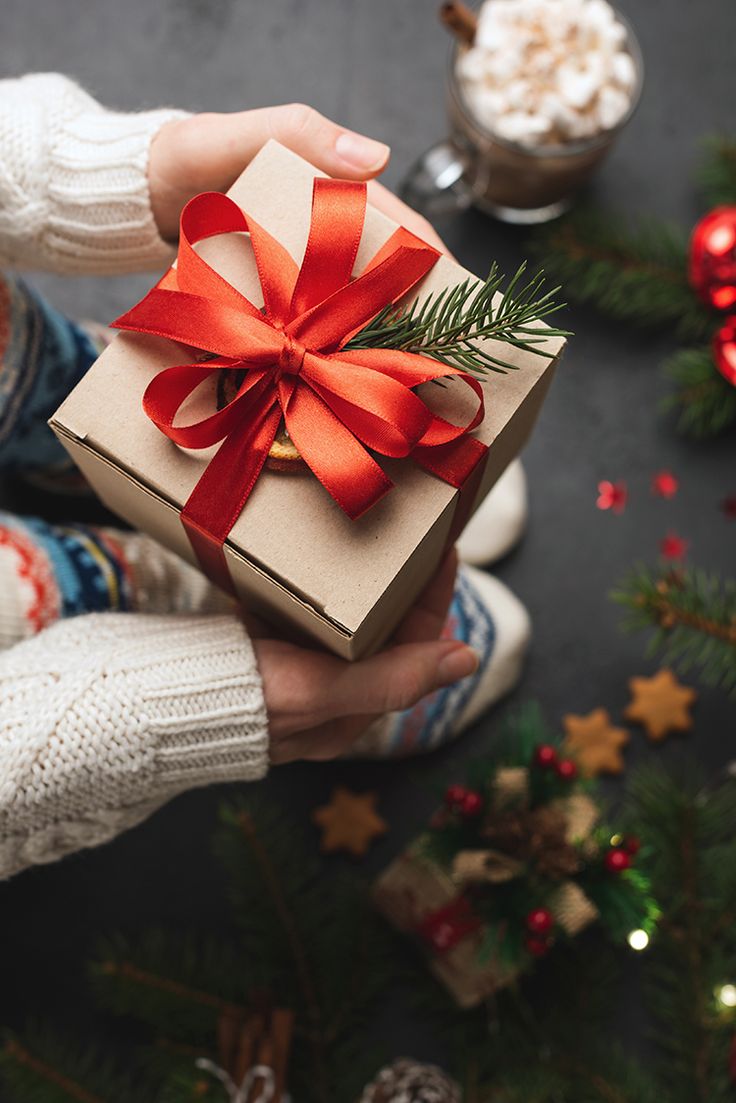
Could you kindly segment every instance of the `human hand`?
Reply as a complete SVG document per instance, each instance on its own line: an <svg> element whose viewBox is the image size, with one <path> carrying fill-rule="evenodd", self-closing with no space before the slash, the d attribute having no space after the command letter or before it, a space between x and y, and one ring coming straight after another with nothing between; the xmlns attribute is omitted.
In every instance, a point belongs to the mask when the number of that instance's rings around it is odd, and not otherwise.
<svg viewBox="0 0 736 1103"><path fill-rule="evenodd" d="M181 210L191 197L205 190L226 191L267 141L273 137L329 175L344 179L370 180L386 168L390 154L389 146L339 126L304 104L290 104L233 113L204 113L165 123L155 136L151 146L148 171L151 207L159 232L164 239L173 241L177 237ZM370 202L437 248L444 250L444 246L428 222L380 185L374 184L369 191Z"/></svg>
<svg viewBox="0 0 736 1103"><path fill-rule="evenodd" d="M405 618L388 649L353 664L319 651L302 648L276 639L253 638L253 645L262 679L270 733L270 755L272 763L281 764L300 759L321 760L334 758L345 752L377 715L411 707L423 696L473 673L479 664L476 653L459 640L439 640L453 591L458 558L453 551Z"/></svg>

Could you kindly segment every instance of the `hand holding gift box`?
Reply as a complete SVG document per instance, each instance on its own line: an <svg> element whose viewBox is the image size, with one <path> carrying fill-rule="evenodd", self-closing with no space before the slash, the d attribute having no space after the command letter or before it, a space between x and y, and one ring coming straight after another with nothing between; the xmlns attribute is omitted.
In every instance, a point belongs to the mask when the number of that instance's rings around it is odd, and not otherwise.
<svg viewBox="0 0 736 1103"><path fill-rule="evenodd" d="M475 295L476 282L453 292L468 276L451 261L366 205L363 185L319 179L313 167L271 142L232 188L229 198L213 194L195 199L184 213L178 264L119 324L139 332L117 338L51 422L107 504L204 569L251 608L286 626L307 633L347 658L356 658L383 643L434 571L445 547L524 441L537 413L563 340L536 324L503 348L505 363L523 370L494 387L462 371L472 352L483 364L499 362L498 346L463 335L454 365L437 341L422 355L405 347L380 347L387 338L429 332L420 309L401 313L393 305L408 296L435 294L448 310ZM313 472L285 475L263 468L283 419L297 453ZM217 410L217 376L240 372L231 400ZM111 420L102 397L114 393L116 417ZM305 253L300 269L291 258ZM426 385L442 377L443 387Z"/></svg>

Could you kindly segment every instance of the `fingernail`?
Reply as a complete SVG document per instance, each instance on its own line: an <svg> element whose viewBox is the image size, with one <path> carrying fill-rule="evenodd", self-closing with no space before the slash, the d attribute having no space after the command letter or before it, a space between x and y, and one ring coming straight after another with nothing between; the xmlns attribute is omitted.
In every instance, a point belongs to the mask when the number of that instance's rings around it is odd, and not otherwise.
<svg viewBox="0 0 736 1103"><path fill-rule="evenodd" d="M342 160L353 167L363 170L376 169L383 166L387 159L390 151L389 147L383 143L352 132L343 132L338 137L335 144L336 153Z"/></svg>
<svg viewBox="0 0 736 1103"><path fill-rule="evenodd" d="M479 656L473 649L465 645L460 645L445 655L438 665L437 672L437 686L444 686L449 685L463 678L473 674L479 667Z"/></svg>

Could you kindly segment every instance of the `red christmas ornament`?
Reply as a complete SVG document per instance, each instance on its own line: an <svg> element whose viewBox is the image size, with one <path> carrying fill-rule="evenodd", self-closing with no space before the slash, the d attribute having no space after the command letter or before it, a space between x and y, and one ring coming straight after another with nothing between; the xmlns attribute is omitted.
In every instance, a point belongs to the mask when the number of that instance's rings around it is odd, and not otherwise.
<svg viewBox="0 0 736 1103"><path fill-rule="evenodd" d="M533 935L528 935L525 939L525 947L530 954L535 957L542 957L548 952L551 946L551 941L546 938Z"/></svg>
<svg viewBox="0 0 736 1103"><path fill-rule="evenodd" d="M680 560L684 558L687 552L690 543L675 533L671 532L660 541L660 553L664 558L672 560Z"/></svg>
<svg viewBox="0 0 736 1103"><path fill-rule="evenodd" d="M460 809L466 796L469 791L466 787L460 784L452 784L446 790L444 799L447 807L453 810Z"/></svg>
<svg viewBox="0 0 736 1103"><path fill-rule="evenodd" d="M731 386L736 386L736 316L730 316L713 337L712 349L714 362L718 371Z"/></svg>
<svg viewBox="0 0 736 1103"><path fill-rule="evenodd" d="M557 750L553 745L543 744L537 747L535 751L533 760L535 765L544 769L554 768L558 760Z"/></svg>
<svg viewBox="0 0 736 1103"><path fill-rule="evenodd" d="M554 918L551 912L546 908L541 907L532 910L526 917L525 924L528 930L535 935L548 935L551 931L554 925Z"/></svg>
<svg viewBox="0 0 736 1103"><path fill-rule="evenodd" d="M605 480L598 483L598 497L596 503L597 507L601 510L611 510L618 514L623 512L626 505L628 494L626 483L622 481L615 483Z"/></svg>
<svg viewBox="0 0 736 1103"><path fill-rule="evenodd" d="M654 475L652 481L652 493L656 496L668 499L673 498L679 488L679 483L677 478L668 470L663 470Z"/></svg>
<svg viewBox="0 0 736 1103"><path fill-rule="evenodd" d="M721 508L726 518L730 520L736 520L736 494L725 497L721 503Z"/></svg>
<svg viewBox="0 0 736 1103"><path fill-rule="evenodd" d="M570 759L562 759L557 762L555 768L556 772L560 778L566 781L572 781L578 776L578 768L575 762Z"/></svg>
<svg viewBox="0 0 736 1103"><path fill-rule="evenodd" d="M616 874L620 873L629 868L632 864L632 857L626 850L619 848L613 848L607 852L604 859L604 863L608 871Z"/></svg>
<svg viewBox="0 0 736 1103"><path fill-rule="evenodd" d="M637 836L631 835L625 837L623 841L623 850L632 857L638 853L641 847L641 841Z"/></svg>
<svg viewBox="0 0 736 1103"><path fill-rule="evenodd" d="M472 790L467 790L459 806L459 811L464 818L473 818L481 813L483 807L483 800L481 794Z"/></svg>
<svg viewBox="0 0 736 1103"><path fill-rule="evenodd" d="M705 303L714 309L727 310L736 305L736 206L721 206L713 210L697 223L691 236L688 269L689 280L694 290Z"/></svg>

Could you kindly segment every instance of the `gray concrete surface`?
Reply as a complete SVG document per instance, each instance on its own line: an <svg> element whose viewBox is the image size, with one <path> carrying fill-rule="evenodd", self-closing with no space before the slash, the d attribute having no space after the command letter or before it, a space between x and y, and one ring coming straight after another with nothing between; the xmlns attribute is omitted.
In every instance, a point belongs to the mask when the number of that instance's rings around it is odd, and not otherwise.
<svg viewBox="0 0 736 1103"><path fill-rule="evenodd" d="M497 571L528 605L536 626L530 658L515 700L538 699L552 723L567 711L583 712L602 704L618 718L627 701L627 678L656 668L643 657L643 639L620 634L620 613L605 596L634 560L655 558L658 540L671 528L691 539L691 559L706 568L733 569L736 527L719 513L719 500L736 490L733 437L699 445L681 441L656 409L666 389L657 365L674 342L640 335L573 309L567 323L576 333L525 459L531 485L531 524L523 543ZM167 0L147 4L142 0L5 0L0 7L0 74L56 68L76 76L106 103L132 109L164 103L222 111L297 99L393 145L387 181L395 185L411 160L443 130L442 79L447 43L435 20L435 0L268 0ZM221 790L182 796L144 825L108 846L0 885L0 1022L16 1026L29 1014L48 1014L82 1030L93 1017L80 968L98 932L118 927L133 931L149 925L216 927L224 921L223 893L207 842ZM641 39L648 71L640 110L595 185L595 197L637 216L663 215L689 227L702 210L693 179L701 135L734 125L734 0L650 0L645 4L621 0ZM423 782L452 776L456 764L491 742L505 707L490 714L453 748L418 764L294 766L275 773L263 789L312 836L306 813L339 780L357 788L377 788L392 830L375 848L362 870L379 869L421 825L435 797ZM712 775L736 755L736 707L717 691L702 691L694 733L654 751L635 733L628 761L695 752ZM525 252L524 234L471 213L443 222L445 238L464 264L480 272L494 256L509 270ZM147 279L43 280L38 281L60 306L77 316L113 317L144 291ZM602 477L629 481L631 504L620 518L595 509L595 486ZM649 477L659 468L671 468L681 479L680 495L669 504L649 498ZM400 1048L423 1046L406 1022Z"/></svg>

